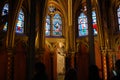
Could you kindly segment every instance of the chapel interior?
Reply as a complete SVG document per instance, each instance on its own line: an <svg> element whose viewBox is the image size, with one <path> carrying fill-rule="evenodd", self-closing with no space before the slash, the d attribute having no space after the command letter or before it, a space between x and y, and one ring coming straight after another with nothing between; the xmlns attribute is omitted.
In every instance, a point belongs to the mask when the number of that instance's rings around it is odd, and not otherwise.
<svg viewBox="0 0 120 80"><path fill-rule="evenodd" d="M70 68L75 68L77 72L77 76L78 80L88 80L88 74L89 70L88 69L90 65L96 65L99 69L99 73L100 77L104 80L110 80L111 75L111 71L115 69L115 61L120 59L120 0L0 0L0 80L32 80L34 72L34 67L35 63L40 62L44 63L46 68L46 72L48 76L48 80L64 80L65 75L66 71Z"/></svg>

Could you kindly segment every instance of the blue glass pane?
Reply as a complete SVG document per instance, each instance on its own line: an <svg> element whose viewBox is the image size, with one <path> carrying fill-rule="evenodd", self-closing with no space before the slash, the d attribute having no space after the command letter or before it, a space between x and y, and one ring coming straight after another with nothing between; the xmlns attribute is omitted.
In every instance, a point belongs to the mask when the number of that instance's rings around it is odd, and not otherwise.
<svg viewBox="0 0 120 80"><path fill-rule="evenodd" d="M20 10L17 21L16 28L16 33L23 33L24 29L24 14L22 10Z"/></svg>
<svg viewBox="0 0 120 80"><path fill-rule="evenodd" d="M96 17L93 16L92 18L93 20L93 24L96 23Z"/></svg>
<svg viewBox="0 0 120 80"><path fill-rule="evenodd" d="M2 11L2 16L6 15L7 13L8 15L8 6L9 8L8 4L5 4Z"/></svg>
<svg viewBox="0 0 120 80"><path fill-rule="evenodd" d="M84 36L88 35L88 30L84 29L83 29L79 31L79 36Z"/></svg>
<svg viewBox="0 0 120 80"><path fill-rule="evenodd" d="M50 16L47 16L46 19L46 26L45 24L46 28L45 26L45 32L46 36L49 36L50 34Z"/></svg>
<svg viewBox="0 0 120 80"><path fill-rule="evenodd" d="M120 25L120 18L118 18L118 22Z"/></svg>
<svg viewBox="0 0 120 80"><path fill-rule="evenodd" d="M118 17L120 17L120 11L116 14L118 14Z"/></svg>
<svg viewBox="0 0 120 80"><path fill-rule="evenodd" d="M79 18L78 22L79 20L79 24L82 24L87 23L87 18Z"/></svg>
<svg viewBox="0 0 120 80"><path fill-rule="evenodd" d="M59 14L55 14L54 17L54 19L61 19L61 18Z"/></svg>
<svg viewBox="0 0 120 80"><path fill-rule="evenodd" d="M80 24L79 26L79 30L86 29L88 29L87 25L88 26L87 24Z"/></svg>
<svg viewBox="0 0 120 80"><path fill-rule="evenodd" d="M80 18L85 18L87 16L83 13L81 13L79 17Z"/></svg>
<svg viewBox="0 0 120 80"><path fill-rule="evenodd" d="M116 10L119 12L120 11L120 7Z"/></svg>
<svg viewBox="0 0 120 80"><path fill-rule="evenodd" d="M45 34L46 36L50 36L50 31L46 31Z"/></svg>
<svg viewBox="0 0 120 80"><path fill-rule="evenodd" d="M53 19L53 36L62 36L62 23L61 18L59 14L55 14L54 18Z"/></svg>
<svg viewBox="0 0 120 80"><path fill-rule="evenodd" d="M92 16L96 16L96 15L95 11L92 11Z"/></svg>

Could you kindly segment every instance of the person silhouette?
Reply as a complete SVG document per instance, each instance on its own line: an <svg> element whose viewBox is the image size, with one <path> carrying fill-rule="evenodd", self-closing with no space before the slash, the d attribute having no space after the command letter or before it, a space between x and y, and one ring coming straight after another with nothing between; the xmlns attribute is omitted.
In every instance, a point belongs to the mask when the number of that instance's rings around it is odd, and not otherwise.
<svg viewBox="0 0 120 80"><path fill-rule="evenodd" d="M77 80L77 73L75 69L74 68L70 68L66 74L65 76L65 80Z"/></svg>
<svg viewBox="0 0 120 80"><path fill-rule="evenodd" d="M99 70L97 66L95 65L91 65L89 68L89 80L101 80L100 76L99 75Z"/></svg>
<svg viewBox="0 0 120 80"><path fill-rule="evenodd" d="M39 62L38 61L35 65L35 74L32 80L48 80L47 75L45 69L45 65L43 63Z"/></svg>
<svg viewBox="0 0 120 80"><path fill-rule="evenodd" d="M111 71L113 72L113 75L111 80L120 80L120 59L118 59L115 63L115 70Z"/></svg>

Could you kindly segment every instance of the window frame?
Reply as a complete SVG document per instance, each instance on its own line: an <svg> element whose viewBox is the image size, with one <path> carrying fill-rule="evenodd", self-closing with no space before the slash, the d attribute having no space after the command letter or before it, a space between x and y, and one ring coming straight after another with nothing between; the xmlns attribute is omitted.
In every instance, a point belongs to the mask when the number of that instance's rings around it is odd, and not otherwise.
<svg viewBox="0 0 120 80"><path fill-rule="evenodd" d="M64 32L63 31L64 31L63 26L64 26L64 19L63 19L63 14L61 12L55 8L55 11L54 12L52 12L52 14L49 11L46 16L52 16L51 20L52 19L52 23L50 22L50 25L52 24L52 27L50 26L50 35L49 36L46 36L46 30L45 30L45 36L46 38L62 38L64 34L63 34ZM61 35L60 36L54 36L53 33L54 30L53 30L53 26L55 25L53 24L53 19L55 14L59 14L59 16L61 17L61 22L62 24L61 25L62 27L61 27L62 29L61 29ZM45 17L45 29L46 29L46 17ZM52 30L51 29L52 29ZM52 31L52 32L51 32Z"/></svg>
<svg viewBox="0 0 120 80"><path fill-rule="evenodd" d="M79 18L81 13L84 13L86 16L87 19L87 10L85 8L85 12L83 8L84 8L84 5L78 14L77 17L77 35L75 35L79 38L86 37L90 34L88 33L87 35L79 36L79 29L78 24L79 26L78 22L78 18ZM97 14L95 9L93 7L92 9L92 13L94 11L96 14L95 18L96 16L96 21L97 29L98 29L97 18ZM97 36L98 34L98 30L97 33L96 35L94 31L94 36ZM92 15L92 19L93 21L93 17ZM88 21L87 24L88 25ZM88 30L88 26L87 27Z"/></svg>

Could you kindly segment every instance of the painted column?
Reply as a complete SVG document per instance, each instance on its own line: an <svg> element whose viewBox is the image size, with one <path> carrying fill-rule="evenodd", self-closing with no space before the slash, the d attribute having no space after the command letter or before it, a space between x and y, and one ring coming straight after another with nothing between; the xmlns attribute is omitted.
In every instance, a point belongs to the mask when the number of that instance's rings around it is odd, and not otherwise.
<svg viewBox="0 0 120 80"><path fill-rule="evenodd" d="M13 50L12 49L8 49L7 53L8 51L7 64L7 80L14 80L14 57Z"/></svg>
<svg viewBox="0 0 120 80"><path fill-rule="evenodd" d="M102 55L101 53L102 57L102 63L103 67L102 65L103 71L103 80L107 80L107 68L106 57L106 53L107 51L103 49L101 51Z"/></svg>
<svg viewBox="0 0 120 80"><path fill-rule="evenodd" d="M72 3L73 5L72 0L68 0L68 37L69 35L68 40L69 38L68 43L69 47L68 52L69 55L70 53L70 67L73 67L74 69L74 62L75 48L75 28L74 30L75 26L73 26L73 10Z"/></svg>
<svg viewBox="0 0 120 80"><path fill-rule="evenodd" d="M6 41L7 55L7 75L6 76L7 80L14 80L14 55L13 51L14 47L15 33L16 22L19 12L20 9L22 4L23 0L19 0L15 1L11 0L8 0L9 6L9 10L8 21L8 25L7 32Z"/></svg>
<svg viewBox="0 0 120 80"><path fill-rule="evenodd" d="M108 50L108 56L107 54L108 60L108 66L107 64L108 68L107 71L108 69L108 80L110 80L111 76L112 77L111 73L114 67L113 62L113 55L111 50Z"/></svg>
<svg viewBox="0 0 120 80"><path fill-rule="evenodd" d="M55 68L54 70L54 63L55 65L54 60L54 52L52 50L50 53L50 57L51 69L51 80L55 80L54 72Z"/></svg>
<svg viewBox="0 0 120 80"><path fill-rule="evenodd" d="M90 65L96 64L95 63L95 56L94 43L94 34L92 22L92 11L91 0L86 0L87 4L87 13L88 27L88 34L89 48L89 54L90 58L89 56L90 60Z"/></svg>
<svg viewBox="0 0 120 80"><path fill-rule="evenodd" d="M37 26L36 30L37 34L36 39L37 42L35 43L39 46L35 48L37 48L36 55L35 55L38 61L42 61L43 63L44 46L45 46L45 32L43 23L43 19L44 21L43 16L44 10L45 0L37 0L36 5L36 28Z"/></svg>

